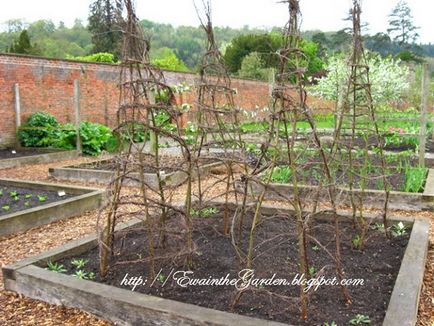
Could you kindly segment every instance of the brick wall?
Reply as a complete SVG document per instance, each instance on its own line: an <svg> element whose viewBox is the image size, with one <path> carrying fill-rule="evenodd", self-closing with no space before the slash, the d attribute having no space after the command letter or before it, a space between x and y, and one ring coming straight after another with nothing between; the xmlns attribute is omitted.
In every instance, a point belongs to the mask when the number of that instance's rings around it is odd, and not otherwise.
<svg viewBox="0 0 434 326"><path fill-rule="evenodd" d="M6 146L16 143L16 122L14 100L15 96L13 88L15 83L19 84L21 100L21 119L23 123L32 112L42 111L52 113L61 123L74 122L73 95L73 79L80 79L81 101L81 119L105 124L113 127L115 122L115 114L119 100L117 84L119 73L119 67L114 65L89 63L67 60L62 60L18 55L0 54L0 146ZM269 87L267 83L247 80L232 79L232 87L237 89L238 93L235 97L236 105L246 110L258 110L267 106L268 100ZM165 76L169 85L173 85L184 82L193 86L197 77L193 74L166 71ZM192 104L194 100L194 94L185 94L185 101Z"/></svg>

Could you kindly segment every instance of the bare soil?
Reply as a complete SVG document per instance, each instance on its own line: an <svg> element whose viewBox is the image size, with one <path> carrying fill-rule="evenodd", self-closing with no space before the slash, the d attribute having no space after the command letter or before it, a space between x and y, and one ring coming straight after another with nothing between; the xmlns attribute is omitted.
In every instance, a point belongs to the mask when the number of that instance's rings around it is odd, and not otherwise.
<svg viewBox="0 0 434 326"><path fill-rule="evenodd" d="M16 158L21 157L38 155L53 152L52 150L48 149L44 149L24 148L17 149L13 148L10 148L6 149L0 149L0 160L5 159Z"/></svg>
<svg viewBox="0 0 434 326"><path fill-rule="evenodd" d="M250 287L232 310L231 307L236 291L234 286L190 286L182 289L173 279L173 271L185 271L190 269L185 265L185 257L181 254L186 251L184 239L185 229L181 216L173 214L166 228L168 239L166 248L156 248L156 273L161 270L153 286L148 254L148 243L145 229L137 227L117 235L111 270L105 280L97 275L96 281L119 287L126 274L130 276L148 278L148 284L136 287L135 291L220 310L227 311L258 318L300 325L322 325L326 322L334 321L339 325L348 325L350 320L357 314L368 315L373 325L381 325L408 240L408 235L387 240L384 234L377 230L370 230L364 252L352 249L351 240L356 233L351 222L341 223L342 231L342 260L346 279L363 279L365 283L361 286L348 287L353 303L346 306L341 290L338 286L324 286L311 293L309 299L309 319L301 322L298 298L299 286L268 286ZM291 281L298 272L297 232L293 216L263 216L256 233L253 267L256 278L270 278L275 273L277 278L282 278ZM220 212L209 218L195 218L193 223L194 231L193 237L196 248L193 258L193 266L194 278L203 279L225 277L229 272L231 278L236 278L239 271L246 267L240 263L229 237L223 235L222 224L222 208ZM333 278L335 274L334 263L324 249L316 246L312 240L307 245L310 266L314 268L314 273L320 273L327 278ZM319 241L329 252L334 252L333 225L329 222L318 222L311 226L309 233ZM84 270L98 274L98 249L95 249L77 258L90 260ZM248 236L253 213L249 212L244 229L240 248L246 253ZM73 274L74 269L69 258L60 262ZM132 287L122 286L128 290Z"/></svg>
<svg viewBox="0 0 434 326"><path fill-rule="evenodd" d="M19 187L4 186L0 184L0 216L36 207L55 202L67 199L74 196L65 192L65 196L59 196L58 191L43 191L34 189L30 189Z"/></svg>

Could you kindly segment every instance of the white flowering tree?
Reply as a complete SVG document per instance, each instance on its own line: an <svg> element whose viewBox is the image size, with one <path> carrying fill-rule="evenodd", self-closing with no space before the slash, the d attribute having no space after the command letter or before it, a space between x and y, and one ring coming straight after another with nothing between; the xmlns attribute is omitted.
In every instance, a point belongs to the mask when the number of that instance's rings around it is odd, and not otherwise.
<svg viewBox="0 0 434 326"><path fill-rule="evenodd" d="M384 104L399 100L409 87L408 79L409 69L399 61L389 57L384 59L379 54L368 53L368 63L370 70L370 77L372 96L375 105ZM327 67L328 75L320 79L317 85L312 86L311 93L328 100L337 101L345 90L350 73L350 69L345 58L341 55L336 55L331 57L328 61Z"/></svg>

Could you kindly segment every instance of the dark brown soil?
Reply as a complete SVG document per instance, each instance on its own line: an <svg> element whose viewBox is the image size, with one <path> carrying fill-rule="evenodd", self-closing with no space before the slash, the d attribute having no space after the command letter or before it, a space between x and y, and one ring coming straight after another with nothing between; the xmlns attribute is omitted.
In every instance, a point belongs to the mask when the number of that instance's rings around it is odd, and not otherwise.
<svg viewBox="0 0 434 326"><path fill-rule="evenodd" d="M18 157L31 156L48 153L52 152L51 150L47 149L39 149L27 148L23 148L17 149L11 148L9 149L0 149L0 160L3 159L17 158ZM15 153L12 152L15 151Z"/></svg>
<svg viewBox="0 0 434 326"><path fill-rule="evenodd" d="M59 196L57 191L44 191L33 189L29 189L18 187L13 187L0 185L0 216L16 212L23 210L32 208L62 200L73 197L73 195L66 193L65 196Z"/></svg>
<svg viewBox="0 0 434 326"><path fill-rule="evenodd" d="M258 318L290 323L294 325L322 325L327 322L335 322L339 325L349 325L349 321L357 314L368 315L373 325L381 325L408 240L407 235L387 240L382 232L371 228L368 235L364 252L352 249L351 240L356 233L351 222L341 223L342 237L342 260L346 279L364 279L364 285L348 287L353 304L346 305L339 286L322 286L316 292L312 292L309 301L309 319L304 322L299 319L300 315L298 299L299 293L299 286L267 286L251 287L241 298L232 312ZM198 305L224 311L231 311L231 305L236 292L234 286L191 286L184 288L177 285L173 279L173 271L188 271L181 253L186 249L183 240L185 228L180 215L173 215L167 226L168 238L166 249L156 249L156 273L161 270L160 275L153 285L148 259L148 244L146 230L138 228L132 229L117 236L112 266L107 278L103 280L97 275L96 281L131 290L131 286L121 286L124 276L148 278L148 283L137 287L135 291ZM282 278L291 282L298 271L297 231L293 216L263 216L262 222L258 227L256 233L253 268L257 278L270 278L275 273L277 278ZM240 263L229 237L222 235L222 212L211 217L207 218L194 218L193 224L194 230L193 237L196 248L194 259L193 278L199 279L220 278L230 274L229 279L237 278L238 272L246 267ZM324 249L317 247L313 241L307 244L309 264L318 272L323 269L325 278L333 278L335 274L333 261ZM317 222L311 226L310 233L328 250L334 254L334 235L332 222ZM84 269L88 272L98 273L98 251L97 248L77 258L90 260ZM245 252L253 213L249 212L239 247ZM75 270L69 259L61 261L71 274Z"/></svg>

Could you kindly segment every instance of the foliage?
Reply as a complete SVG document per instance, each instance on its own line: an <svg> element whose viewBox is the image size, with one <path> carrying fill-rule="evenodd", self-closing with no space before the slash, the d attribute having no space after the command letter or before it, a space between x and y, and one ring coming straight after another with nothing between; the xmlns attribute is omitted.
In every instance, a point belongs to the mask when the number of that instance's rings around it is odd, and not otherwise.
<svg viewBox="0 0 434 326"><path fill-rule="evenodd" d="M353 318L348 322L352 325L370 324L371 324L371 322L369 316L361 314L358 314Z"/></svg>
<svg viewBox="0 0 434 326"><path fill-rule="evenodd" d="M232 40L231 44L226 49L224 56L225 61L228 68L232 73L238 72L241 68L243 60L246 56L255 51L260 57L263 67L277 67L278 63L278 59L275 53L282 45L282 36L276 33L270 33L268 34L254 34L242 35Z"/></svg>
<svg viewBox="0 0 434 326"><path fill-rule="evenodd" d="M88 20L88 28L92 35L92 39L93 47L92 52L96 53L101 52L106 52L114 54L117 57L119 57L122 37L121 28L121 23L119 19L122 8L119 6L120 2L109 0L94 0L90 6L90 10Z"/></svg>
<svg viewBox="0 0 434 326"><path fill-rule="evenodd" d="M263 80L266 80L268 76L268 69L265 69L262 60L260 56L257 52L252 52L243 58L240 70L238 71L238 75L242 78Z"/></svg>
<svg viewBox="0 0 434 326"><path fill-rule="evenodd" d="M418 193L423 191L425 185L426 177L428 172L428 168L423 168L407 166L405 170L405 177L406 175L405 186L404 191L407 192Z"/></svg>
<svg viewBox="0 0 434 326"><path fill-rule="evenodd" d="M410 8L405 0L400 0L394 8L389 16L389 23L390 27L388 28L387 32L395 35L394 40L398 42L401 46L406 45L410 43L414 43L420 35L416 32L419 27L414 26L413 19Z"/></svg>
<svg viewBox="0 0 434 326"><path fill-rule="evenodd" d="M80 126L80 134L82 143L82 147L83 153L94 156L99 155L102 151L106 149L107 143L112 135L111 129L101 124L89 122L82 122Z"/></svg>
<svg viewBox="0 0 434 326"><path fill-rule="evenodd" d="M261 73L261 69L268 68L277 68L279 64L279 59L276 53L283 45L283 38L281 32L271 32L267 34L254 34L242 35L234 39L226 49L224 57L227 67L232 73L245 74L249 76L253 74L264 79L264 72ZM306 61L299 64L307 68L307 76L310 76L323 68L323 62L318 56L318 44L304 39L300 42L300 46L305 55ZM243 69L243 61L247 58L247 62L244 63L245 67ZM257 53L250 57L252 53Z"/></svg>
<svg viewBox="0 0 434 326"><path fill-rule="evenodd" d="M191 211L191 215L196 217L200 217L207 218L218 213L219 211L217 208L213 207L207 207L209 208L204 208L200 210L198 209L192 209Z"/></svg>
<svg viewBox="0 0 434 326"><path fill-rule="evenodd" d="M404 223L403 222L399 222L399 223L392 225L391 230L392 234L394 237L398 237L406 234L407 233L407 229Z"/></svg>
<svg viewBox="0 0 434 326"><path fill-rule="evenodd" d="M14 41L8 50L8 52L12 53L23 54L36 55L40 54L40 51L36 44L31 44L31 41L27 30L24 29L20 34L18 38L19 39L14 40Z"/></svg>
<svg viewBox="0 0 434 326"><path fill-rule="evenodd" d="M271 181L277 183L288 183L292 174L292 173L291 169L287 166L277 166L279 167L275 167L271 172L272 173L271 177Z"/></svg>
<svg viewBox="0 0 434 326"><path fill-rule="evenodd" d="M52 115L42 112L38 112L31 115L24 126L18 132L18 137L22 145L26 147L50 147L68 149L74 149L76 145L76 128L71 124L60 125ZM111 129L101 124L83 121L80 126L80 134L82 145L83 153L90 155L98 155L106 148L108 140L112 137Z"/></svg>
<svg viewBox="0 0 434 326"><path fill-rule="evenodd" d="M37 112L30 115L27 121L18 131L18 138L21 144L26 147L39 147L46 146L44 140L48 138L53 138L55 130L59 125L55 117L47 113L41 112Z"/></svg>
<svg viewBox="0 0 434 326"><path fill-rule="evenodd" d="M67 271L63 265L56 262L48 261L47 266L47 268L48 270L60 273L63 273Z"/></svg>
<svg viewBox="0 0 434 326"><path fill-rule="evenodd" d="M87 62L111 63L116 63L114 56L112 53L102 52L98 53L97 53L84 56L67 56L67 59L82 61Z"/></svg>
<svg viewBox="0 0 434 326"><path fill-rule="evenodd" d="M189 70L183 61L179 59L173 50L168 48L162 48L164 49L159 49L161 50L156 58L152 59L152 63L157 66L163 69L175 71L181 71L185 72Z"/></svg>
<svg viewBox="0 0 434 326"><path fill-rule="evenodd" d="M407 81L407 77L409 72L407 67L402 65L397 61L392 58L383 58L376 54L370 53L368 57L368 64L370 68L370 79L372 90L372 96L375 104L381 104L399 100L409 86ZM319 79L318 84L312 87L311 92L328 100L332 100L336 101L345 89L346 82L349 77L349 68L346 61L342 55L335 55L330 58L327 65L328 74L326 77Z"/></svg>

